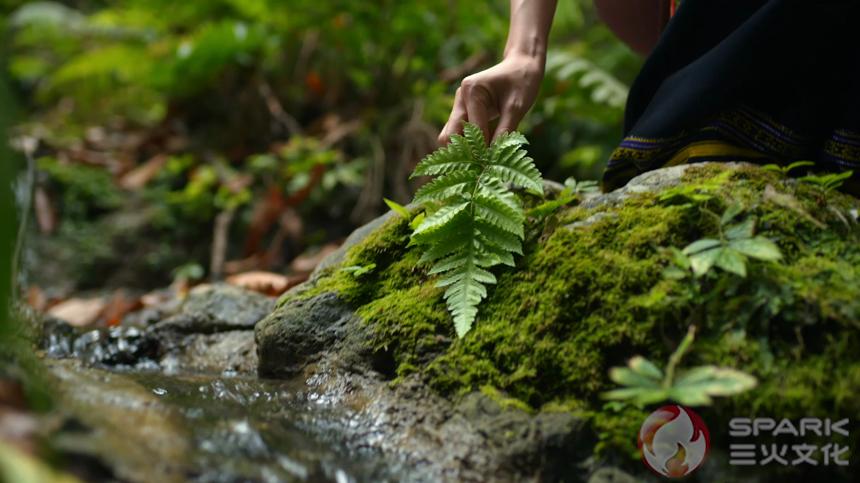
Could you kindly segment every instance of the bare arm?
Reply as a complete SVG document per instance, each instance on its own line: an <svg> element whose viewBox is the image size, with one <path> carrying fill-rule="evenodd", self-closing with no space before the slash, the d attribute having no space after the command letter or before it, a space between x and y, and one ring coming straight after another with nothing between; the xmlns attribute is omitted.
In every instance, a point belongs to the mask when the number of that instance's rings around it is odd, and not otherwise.
<svg viewBox="0 0 860 483"><path fill-rule="evenodd" d="M634 50L643 55L649 54L657 42L669 18L671 0L593 0L599 16L615 33L619 38L625 42Z"/></svg>
<svg viewBox="0 0 860 483"><path fill-rule="evenodd" d="M535 101L544 74L549 33L558 0L510 0L511 17L508 37L502 61L493 67L465 78L456 92L454 106L448 121L439 136L439 143L446 144L452 134L462 132L463 121L475 122L482 130L487 140L491 138L490 121L499 119L493 138L505 132L514 130Z"/></svg>

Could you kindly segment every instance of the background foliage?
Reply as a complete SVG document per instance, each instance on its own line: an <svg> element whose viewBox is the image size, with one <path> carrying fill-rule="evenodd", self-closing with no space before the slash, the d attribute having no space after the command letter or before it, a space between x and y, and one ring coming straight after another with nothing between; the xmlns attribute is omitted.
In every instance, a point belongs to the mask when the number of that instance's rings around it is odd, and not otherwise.
<svg viewBox="0 0 860 483"><path fill-rule="evenodd" d="M341 236L383 210L383 196L405 203L415 188L407 179L416 162L435 147L435 138L450 109L453 91L461 78L499 60L507 28L507 1L470 2L451 0L357 2L297 0L213 0L193 3L162 0L31 2L4 0L0 5L7 20L8 71L27 114L15 135L38 141L37 225L41 236L32 261L47 251L76 277L64 289L97 287L103 284L154 286L168 281L173 270L192 262L217 275L246 268L282 269L305 250ZM546 78L538 104L520 128L531 140L530 152L547 178L596 178L618 137L626 91L641 62L597 21L590 1L560 1ZM33 282L49 285L61 277L43 263ZM132 252L139 263L124 276L116 254ZM214 255L213 238L227 237L226 254ZM237 263L218 263L218 257Z"/></svg>

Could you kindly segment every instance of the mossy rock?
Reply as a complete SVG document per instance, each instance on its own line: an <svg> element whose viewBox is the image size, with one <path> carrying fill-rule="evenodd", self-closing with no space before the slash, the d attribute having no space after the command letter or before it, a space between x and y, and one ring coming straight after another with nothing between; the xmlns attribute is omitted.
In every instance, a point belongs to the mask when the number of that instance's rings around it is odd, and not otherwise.
<svg viewBox="0 0 860 483"><path fill-rule="evenodd" d="M743 395L721 400L701 412L717 433L735 415L797 418L805 416L854 416L860 412L860 301L860 226L856 220L860 201L846 194L830 191L752 165L705 163L657 170L634 179L626 188L566 206L549 216L529 218L524 254L513 269L495 270L498 281L482 304L473 330L458 340L440 290L418 261L420 253L408 245L410 230L407 219L394 215L354 245L337 264L327 266L312 282L285 296L275 313L256 327L262 373L279 375L278 332L283 338L286 319L277 315L327 293L358 316L355 331L364 333L348 345L368 357L391 378L419 378L438 393L454 401L476 391L495 394L508 404L535 412L570 411L588 418L601 438L594 451L634 455L636 435L647 408L605 409L600 394L614 387L606 372L638 354L663 363L692 324L697 326L699 336L682 365L712 364L740 369L758 377L759 386ZM719 217L709 216L737 203L744 207L741 216L756 219L756 234L774 240L785 257L779 262L748 261L746 278L717 270L695 282L700 289L690 290L691 280L674 280L663 275L671 260L671 247L682 248L696 240L717 235ZM349 266L374 267L359 276L341 268Z"/></svg>

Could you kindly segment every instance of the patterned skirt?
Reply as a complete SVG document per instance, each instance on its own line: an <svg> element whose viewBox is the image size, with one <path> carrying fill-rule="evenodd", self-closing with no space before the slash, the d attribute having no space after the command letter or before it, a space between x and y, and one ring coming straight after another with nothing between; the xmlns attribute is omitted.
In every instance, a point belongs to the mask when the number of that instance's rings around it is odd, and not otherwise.
<svg viewBox="0 0 860 483"><path fill-rule="evenodd" d="M683 0L632 87L626 111L624 139L612 155L602 181L607 191L621 186L637 174L660 167L700 161L738 161L785 164L803 160L816 162L816 169L831 171L854 171L853 186L860 176L860 48L860 0Z"/></svg>

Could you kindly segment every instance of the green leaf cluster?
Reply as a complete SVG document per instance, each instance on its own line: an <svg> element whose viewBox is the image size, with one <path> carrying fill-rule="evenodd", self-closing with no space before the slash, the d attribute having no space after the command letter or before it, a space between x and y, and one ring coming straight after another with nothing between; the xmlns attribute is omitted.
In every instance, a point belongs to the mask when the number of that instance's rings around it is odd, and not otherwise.
<svg viewBox="0 0 860 483"><path fill-rule="evenodd" d="M488 147L480 129L475 124L465 123L463 136L454 135L449 145L430 154L419 163L412 176L430 176L435 177L415 194L414 202L425 207L427 215L412 233L412 243L424 249L420 262L433 264L429 274L440 275L438 287L447 287L444 296L453 318L458 336L463 337L471 328L477 315L478 305L487 295L486 285L496 284L496 278L488 269L498 265L514 266L514 254L522 254L525 216L522 201L508 186L515 185L523 187L531 193L543 195L542 177L523 147L528 141L518 132L507 133L499 137Z"/></svg>
<svg viewBox="0 0 860 483"><path fill-rule="evenodd" d="M684 272L690 269L696 277L702 277L715 267L746 278L747 270L747 262L749 258L765 261L779 261L782 257L782 253L774 242L762 236L754 236L755 224L755 219L751 217L739 222L733 223L734 218L741 212L741 208L738 204L729 207L719 219L720 238L704 238L691 243L675 256L675 264Z"/></svg>
<svg viewBox="0 0 860 483"><path fill-rule="evenodd" d="M684 354L689 350L694 338L695 330L693 326L670 358L665 372L652 362L638 355L629 360L627 367L615 367L610 370L610 379L624 387L603 393L606 400L629 401L638 406L657 403L668 400L691 406L710 405L713 397L730 396L739 394L757 386L757 380L752 376L734 369L709 365L695 367L685 370L675 377L675 370Z"/></svg>
<svg viewBox="0 0 860 483"><path fill-rule="evenodd" d="M844 183L847 180L853 176L853 171L846 171L839 173L834 173L818 175L809 175L799 179L800 182L812 185L817 187L826 193L828 193L841 187Z"/></svg>

